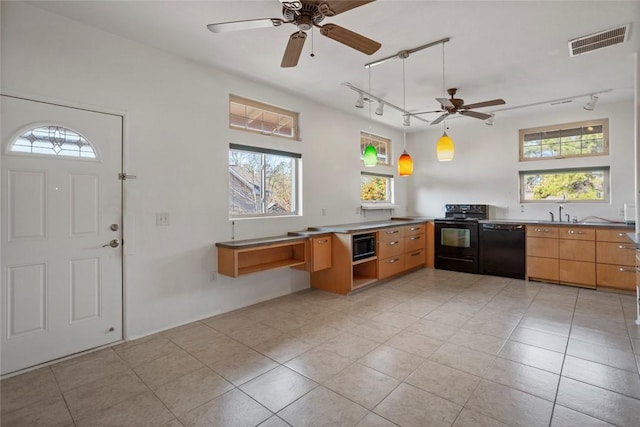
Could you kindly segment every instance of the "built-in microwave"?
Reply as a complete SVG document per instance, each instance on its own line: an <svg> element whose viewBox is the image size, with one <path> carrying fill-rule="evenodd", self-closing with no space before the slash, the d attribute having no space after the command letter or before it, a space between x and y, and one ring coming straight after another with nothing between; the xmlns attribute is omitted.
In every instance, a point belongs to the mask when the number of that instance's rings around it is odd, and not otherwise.
<svg viewBox="0 0 640 427"><path fill-rule="evenodd" d="M352 239L353 257L353 261L356 261L374 256L376 255L376 233L368 233L364 234L353 235Z"/></svg>

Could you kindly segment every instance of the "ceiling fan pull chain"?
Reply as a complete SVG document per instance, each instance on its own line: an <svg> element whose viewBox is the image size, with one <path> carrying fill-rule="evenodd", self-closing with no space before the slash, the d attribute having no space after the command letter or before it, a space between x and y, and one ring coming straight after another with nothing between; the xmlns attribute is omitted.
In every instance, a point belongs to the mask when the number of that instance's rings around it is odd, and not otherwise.
<svg viewBox="0 0 640 427"><path fill-rule="evenodd" d="M311 52L310 57L315 57L314 50L314 33L313 28L310 30L311 34Z"/></svg>

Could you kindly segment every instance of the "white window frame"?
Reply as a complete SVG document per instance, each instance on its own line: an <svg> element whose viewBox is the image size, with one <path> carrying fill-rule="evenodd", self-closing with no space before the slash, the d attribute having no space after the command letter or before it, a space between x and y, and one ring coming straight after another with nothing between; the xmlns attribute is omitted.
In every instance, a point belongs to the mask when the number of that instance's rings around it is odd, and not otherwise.
<svg viewBox="0 0 640 427"><path fill-rule="evenodd" d="M378 165L391 166L392 140L389 138L363 131L360 131L360 160L363 161L363 155L365 148L369 145L369 141L376 148L378 161ZM380 147L384 147L385 154L381 154Z"/></svg>
<svg viewBox="0 0 640 427"><path fill-rule="evenodd" d="M242 214L233 212L231 203L229 203L228 210L230 220L247 218L285 217L302 216L302 195L301 191L302 187L301 178L301 154L237 144L229 144L229 155L233 150L262 155L264 164L264 156L275 155L273 156L287 157L293 159L292 176L292 187L291 191L292 201L292 210L288 212L283 212L269 213L266 204L266 198L264 193L266 178L264 165L262 170L261 179L262 184L259 187L261 203L260 212L254 212ZM228 184L229 197L231 197L232 188L230 180ZM229 179L231 180L232 174L231 169L229 169Z"/></svg>
<svg viewBox="0 0 640 427"><path fill-rule="evenodd" d="M270 136L274 136L299 141L299 114L296 112L261 102L231 94L229 96L229 128ZM290 133L281 133L283 121L291 120ZM243 114L237 111L244 109ZM269 115L269 119L264 117ZM259 126L251 126L259 124Z"/></svg>
<svg viewBox="0 0 640 427"><path fill-rule="evenodd" d="M519 171L519 185L520 203L577 203L596 203L601 204L610 202L610 166L602 166L600 167L583 167L559 169L533 170ZM525 177L529 175L540 174L571 173L584 173L587 172L603 172L603 198L600 200L595 199L585 200L574 200L565 198L536 200L525 199Z"/></svg>
<svg viewBox="0 0 640 427"><path fill-rule="evenodd" d="M364 206L374 205L378 206L385 205L392 206L394 202L394 177L393 175L377 173L365 172L361 172L360 181L360 195L361 205ZM386 200L366 200L362 199L362 179L365 177L373 177L385 179L387 182L387 196Z"/></svg>
<svg viewBox="0 0 640 427"><path fill-rule="evenodd" d="M602 156L609 154L609 121L608 118L598 119L547 126L519 130L519 159L521 162L568 158ZM526 137L533 134L549 132L559 132L581 128L595 127L593 126L602 126L603 144L603 152L576 154L560 154L556 156L524 157L525 148L524 146ZM562 141L559 141L560 151L562 148Z"/></svg>

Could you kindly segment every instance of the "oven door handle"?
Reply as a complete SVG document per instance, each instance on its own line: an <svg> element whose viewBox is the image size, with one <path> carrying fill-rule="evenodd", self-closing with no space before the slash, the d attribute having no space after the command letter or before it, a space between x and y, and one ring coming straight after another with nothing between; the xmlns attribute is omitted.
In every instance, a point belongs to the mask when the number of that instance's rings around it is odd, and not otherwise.
<svg viewBox="0 0 640 427"><path fill-rule="evenodd" d="M464 223L453 221L440 221L442 222L438 222L438 224L453 225L460 225L464 226ZM466 228L465 226L464 228Z"/></svg>

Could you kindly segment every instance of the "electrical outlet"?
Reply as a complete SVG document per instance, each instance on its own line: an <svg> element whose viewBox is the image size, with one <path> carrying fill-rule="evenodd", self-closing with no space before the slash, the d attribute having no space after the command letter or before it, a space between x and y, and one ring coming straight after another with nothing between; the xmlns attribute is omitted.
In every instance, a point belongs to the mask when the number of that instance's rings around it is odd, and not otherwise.
<svg viewBox="0 0 640 427"><path fill-rule="evenodd" d="M159 226L169 226L170 224L170 217L169 213L164 212L166 213L156 213L156 225Z"/></svg>
<svg viewBox="0 0 640 427"><path fill-rule="evenodd" d="M624 217L624 207L620 207L618 213L618 214L620 217Z"/></svg>
<svg viewBox="0 0 640 427"><path fill-rule="evenodd" d="M214 272L211 272L210 279L212 281L216 281L218 277L218 275L216 271L212 271Z"/></svg>

